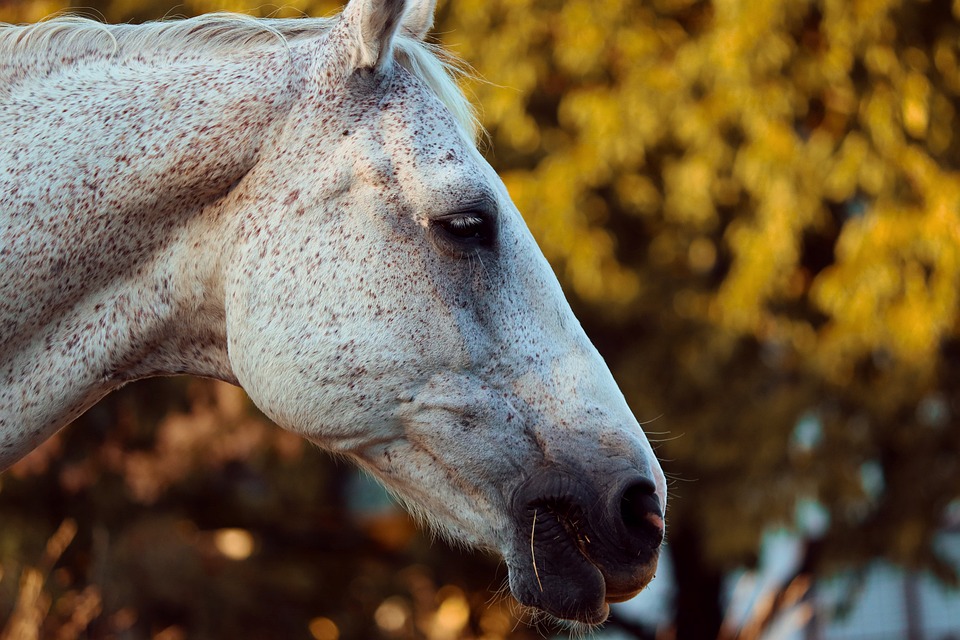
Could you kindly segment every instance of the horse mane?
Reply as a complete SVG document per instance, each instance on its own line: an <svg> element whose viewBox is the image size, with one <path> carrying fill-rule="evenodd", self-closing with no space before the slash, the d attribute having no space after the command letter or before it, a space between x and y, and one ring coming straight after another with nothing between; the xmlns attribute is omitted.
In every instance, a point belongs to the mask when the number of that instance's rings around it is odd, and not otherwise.
<svg viewBox="0 0 960 640"><path fill-rule="evenodd" d="M106 24L80 16L61 16L31 25L12 25L0 23L0 94L16 80L32 76L49 74L79 61L99 60L120 62L133 59L140 60L145 53L166 53L177 58L213 58L273 47L288 48L291 44L320 37L328 32L337 18L259 18L231 13L212 13L193 18L164 20L137 24ZM407 36L401 32L395 37L395 60L426 84L450 110L465 132L475 141L481 129L475 109L459 86L459 80L471 77L467 65L439 46Z"/></svg>

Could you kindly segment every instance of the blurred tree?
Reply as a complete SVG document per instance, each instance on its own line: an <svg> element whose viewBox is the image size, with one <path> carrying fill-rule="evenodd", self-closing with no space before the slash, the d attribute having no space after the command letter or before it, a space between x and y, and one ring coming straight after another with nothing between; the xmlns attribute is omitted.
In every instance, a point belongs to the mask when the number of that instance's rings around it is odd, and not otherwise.
<svg viewBox="0 0 960 640"><path fill-rule="evenodd" d="M798 506L819 503L829 522L807 564L818 572L880 556L957 579L930 544L947 505L960 497L960 332L957 327L960 280L960 141L953 131L960 99L960 0L458 0L441 3L436 33L486 80L470 84L491 135L490 157L562 280L588 332L605 354L632 405L655 438L674 482L668 516L670 549L678 567L677 638L715 638L720 626L719 587L724 570L753 560L760 534L773 524L796 524ZM22 523L17 537L4 525L0 550L36 549L66 514L89 524L91 507L103 532L157 508L117 511L126 500L184 510L204 530L228 525L239 511L254 531L270 522L310 519L309 504L337 495L337 474L310 452L282 455L292 444L258 426L258 450L231 457L170 450L169 401L147 391L110 399L93 414L96 453L82 454L73 431L66 461L52 453L47 480L4 481L2 521ZM173 7L156 0L85 0L112 22L162 17ZM414 587L381 591L364 606L331 592L328 611L354 606L368 613L394 596L400 611L413 611ZM0 4L0 20L37 20L64 6L54 0ZM172 9L183 14L252 8L244 0L191 0ZM281 13L329 14L340 3L297 0ZM315 594L295 571L283 578L288 593ZM93 583L97 543L90 539L84 562ZM270 548L287 548L300 538L287 531ZM481 606L469 623L479 634L485 615ZM264 513L244 510L266 493ZM195 418L197 407L186 398L179 410ZM340 630L352 638L373 632L371 628ZM226 421L252 420L246 408ZM198 613L156 614L167 621Z"/></svg>
<svg viewBox="0 0 960 640"><path fill-rule="evenodd" d="M820 570L881 555L956 580L929 544L948 504L960 496L957 297L960 290L960 142L953 133L960 92L960 2L808 0L482 1L452 3L448 18L449 42L490 82L473 87L492 135L493 158L547 255L576 300L580 317L611 363L635 410L667 433L658 450L680 481L672 488L669 545L678 565L677 638L714 638L720 620L717 600L720 571L753 559L760 533L770 525L795 522L796 505L816 501L828 511L829 525L812 565Z"/></svg>

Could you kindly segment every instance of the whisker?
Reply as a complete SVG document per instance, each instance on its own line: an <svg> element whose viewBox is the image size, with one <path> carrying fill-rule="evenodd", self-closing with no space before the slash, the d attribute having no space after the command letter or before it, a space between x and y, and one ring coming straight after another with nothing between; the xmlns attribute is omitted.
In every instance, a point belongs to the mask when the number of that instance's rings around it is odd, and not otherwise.
<svg viewBox="0 0 960 640"><path fill-rule="evenodd" d="M533 524L531 532L530 544L532 563L535 576L541 593L543 592L543 587L539 575L535 558L534 543L534 539L537 516L537 511L535 508L533 519Z"/></svg>
<svg viewBox="0 0 960 640"><path fill-rule="evenodd" d="M685 434L678 434L674 436L670 437L656 438L651 438L650 435L657 435L657 432L648 432L650 433L645 433L650 443L654 444L674 441L683 438Z"/></svg>
<svg viewBox="0 0 960 640"><path fill-rule="evenodd" d="M500 582L500 585L496 588L490 587L491 596L486 600L486 606L490 607L500 603L504 603L511 599L509 588L509 576L505 576ZM500 566L504 565L501 558Z"/></svg>

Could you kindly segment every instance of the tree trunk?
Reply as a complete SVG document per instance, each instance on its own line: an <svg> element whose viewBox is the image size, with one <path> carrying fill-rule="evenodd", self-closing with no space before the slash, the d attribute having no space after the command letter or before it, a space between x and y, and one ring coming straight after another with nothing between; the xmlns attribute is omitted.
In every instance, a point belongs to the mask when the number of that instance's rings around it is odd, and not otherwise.
<svg viewBox="0 0 960 640"><path fill-rule="evenodd" d="M700 531L688 520L677 518L671 521L668 546L673 562L676 583L675 616L674 622L676 631L675 640L715 640L719 637L723 614L720 607L720 593L723 576L721 571L708 565L705 561Z"/></svg>

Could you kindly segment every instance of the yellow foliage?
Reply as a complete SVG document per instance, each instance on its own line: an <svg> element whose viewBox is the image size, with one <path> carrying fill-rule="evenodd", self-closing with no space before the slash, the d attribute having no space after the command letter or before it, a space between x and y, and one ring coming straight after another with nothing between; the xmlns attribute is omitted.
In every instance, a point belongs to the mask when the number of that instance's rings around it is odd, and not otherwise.
<svg viewBox="0 0 960 640"><path fill-rule="evenodd" d="M957 43L946 34L928 42L898 38L902 1L814 1L718 0L706 7L690 2L556 2L533 0L518 4L494 0L478 9L476 3L452 3L450 21L457 47L490 83L474 86L500 158L510 156L507 184L546 252L580 297L600 304L631 307L642 303L647 266L685 261L693 275L708 273L721 246L732 263L707 305L692 305L688 294L679 295L677 308L737 334L793 336L829 377L840 359L851 362L881 349L914 365L933 366L940 341L957 333L956 283L960 281L956 152L953 128L960 85ZM646 256L631 254L632 240L603 232L611 220L625 214L649 221L654 233ZM803 263L806 233L837 233L834 263L812 274ZM776 305L791 298L828 317L822 325L778 314ZM610 203L603 217L590 214L597 193ZM482 28L472 29L478 10L485 16Z"/></svg>

